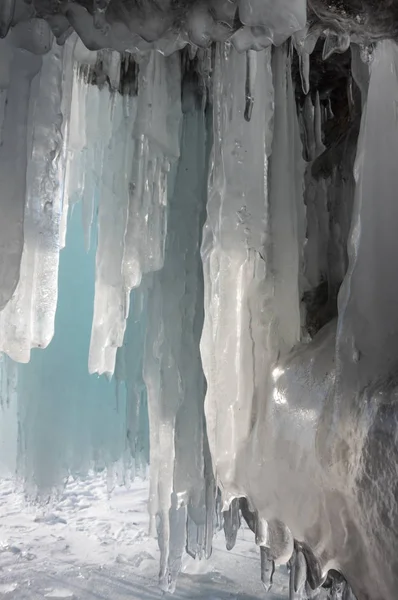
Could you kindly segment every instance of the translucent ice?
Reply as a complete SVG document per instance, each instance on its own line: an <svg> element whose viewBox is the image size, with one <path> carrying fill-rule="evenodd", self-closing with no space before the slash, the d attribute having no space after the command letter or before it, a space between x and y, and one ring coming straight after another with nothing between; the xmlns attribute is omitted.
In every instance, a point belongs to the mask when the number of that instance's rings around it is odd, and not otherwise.
<svg viewBox="0 0 398 600"><path fill-rule="evenodd" d="M250 85L253 103L250 121L244 118L247 98L242 83L246 78L247 61L245 56L228 45L219 44L216 49L215 71L213 76L214 96L214 142L211 161L206 222L204 229L202 250L205 284L205 320L201 345L202 360L207 381L206 414L208 433L214 468L225 493L237 493L239 487L234 475L236 450L246 441L252 426L252 416L262 391L262 374L268 367L267 345L269 324L264 316L271 290L267 285L268 266L264 252L268 222L268 190L267 171L270 148L273 91L269 49L255 55L255 68L251 72L253 81ZM216 416L223 413L223 423Z"/></svg>
<svg viewBox="0 0 398 600"><path fill-rule="evenodd" d="M22 362L29 361L31 347L45 348L53 338L55 313L57 302L58 268L60 244L60 224L62 212L64 168L63 170L62 135L63 118L62 109L63 89L62 85L63 71L67 78L67 72L71 65L65 65L63 61L63 49L55 45L52 51L43 57L41 69L32 81L29 102L29 113L27 133L29 141L27 154L28 158L26 177L27 187L24 220L24 246L20 269L19 282L11 299L0 315L0 348L15 360Z"/></svg>

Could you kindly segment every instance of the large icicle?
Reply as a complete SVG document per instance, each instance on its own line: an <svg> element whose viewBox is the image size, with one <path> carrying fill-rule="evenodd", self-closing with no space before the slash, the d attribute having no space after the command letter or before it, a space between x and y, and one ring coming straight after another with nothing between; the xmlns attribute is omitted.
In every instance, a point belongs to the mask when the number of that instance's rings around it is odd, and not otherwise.
<svg viewBox="0 0 398 600"><path fill-rule="evenodd" d="M183 86L184 114L181 143L182 153L175 175L174 191L170 195L169 221L170 230L166 241L164 266L162 270L152 275L148 296L148 319L144 368L144 378L147 386L150 427L150 473L151 481L149 510L154 529L155 516L158 520L158 535L161 552L160 582L163 589L173 592L185 545L188 518L188 550L193 555L209 554L211 540L215 498L215 488L206 443L203 406L205 386L199 352L199 344L203 314L203 284L200 261L200 238L204 213L206 182L206 148L205 117L201 108L201 99L196 97L188 75Z"/></svg>
<svg viewBox="0 0 398 600"><path fill-rule="evenodd" d="M3 309L13 294L19 281L20 267L23 249L23 224L25 204L27 159L28 149L28 120L31 83L41 66L41 58L23 50L11 48L6 41L1 41L1 67L0 94L1 98L0 109L1 126L0 131L1 140L0 153L0 277L1 284L0 293L0 310Z"/></svg>
<svg viewBox="0 0 398 600"><path fill-rule="evenodd" d="M126 232L123 271L127 285L131 288L136 287L141 281L142 274L158 270L163 266L166 229L167 197L167 173L170 167L170 162L179 157L179 133L181 117L181 101L180 97L181 81L180 66L178 56L174 55L167 58L156 52L150 52L140 65L140 69L137 116L134 126L134 136L135 152L130 181L130 197L128 219L128 226Z"/></svg>
<svg viewBox="0 0 398 600"><path fill-rule="evenodd" d="M180 85L180 64L177 56L165 57L156 52L150 52L142 59L138 84L138 97L118 98L110 99L107 90L97 91L103 98L108 97L108 104L100 110L100 114L109 120L110 136L103 149L104 155L100 160L103 164L99 194L99 226L95 304L89 362L89 372L113 373L117 348L122 345L128 311L128 299L130 290L140 284L142 274L162 268L166 230L167 196L167 175L171 161L179 156L179 124L181 116Z"/></svg>
<svg viewBox="0 0 398 600"><path fill-rule="evenodd" d="M286 46L274 50L272 69L275 99L274 106L273 136L269 175L268 225L263 254L268 270L268 303L262 305L261 320L263 330L268 336L258 334L257 347L264 357L261 385L249 441L236 457L236 471L246 494L261 517L268 520L268 539L259 543L270 545L270 555L277 564L289 557L292 551L292 536L281 524L289 521L283 511L289 500L278 503L279 475L290 461L288 448L285 455L282 446L283 432L280 425L287 402L283 385L278 385L284 374L283 362L300 339L300 309L302 269L302 261L305 227L303 192L304 165L291 74L291 63Z"/></svg>
<svg viewBox="0 0 398 600"><path fill-rule="evenodd" d="M99 197L98 216L98 242L96 258L96 289L95 293L93 323L89 359L89 373L113 373L117 348L122 346L124 333L129 309L129 290L125 284L122 271L122 266L129 196L129 179L128 175L133 159L133 143L132 134L136 109L136 97L111 95L106 87L100 90L95 86L91 86L87 96L87 108L88 120L92 125L93 130L97 129L98 118L101 118L102 130L97 137L97 144L88 161L98 172L90 187L93 195L91 202L94 203L94 195ZM96 95L97 103L93 102L93 95ZM88 138L93 139L93 131Z"/></svg>
<svg viewBox="0 0 398 600"><path fill-rule="evenodd" d="M202 360L207 382L206 415L209 440L215 471L224 491L233 494L241 492L235 475L236 455L249 437L258 403L264 394L263 377L269 366L268 340L269 334L268 304L271 300L272 288L267 281L269 274L267 260L264 254L268 224L267 175L273 93L270 49L256 53L250 72L253 106L249 122L244 118L247 101L244 84L247 76L247 63L245 54L240 54L228 44L217 44L213 80L214 142L209 180L207 219L204 229L202 251L205 286L205 318L201 347Z"/></svg>
<svg viewBox="0 0 398 600"><path fill-rule="evenodd" d="M269 173L269 200L270 240L265 257L271 263L274 279L273 304L274 308L272 317L275 321L274 342L279 355L285 355L300 340L300 309L302 257L305 235L305 216L303 198L303 182L304 162L302 158L302 149L296 112L295 95L291 75L291 64L285 47L274 50L272 66L275 100L274 119L274 133Z"/></svg>
<svg viewBox="0 0 398 600"><path fill-rule="evenodd" d="M281 443L279 418L287 402L283 390L275 385L283 372L280 364L300 338L300 309L302 258L305 233L305 219L303 199L303 176L304 168L292 80L290 57L286 47L276 48L272 61L272 81L270 71L270 56L266 51L257 55L256 84L252 86L254 101L252 118L248 123L243 120L244 98L239 86L244 72L240 55L226 47L217 51L215 78L215 114L213 161L209 182L208 217L205 227L202 251L205 277L205 325L201 345L202 356L208 387L205 405L210 446L217 479L227 501L234 495L246 495L261 518L269 520L267 536L258 536L258 544L270 546L269 555L277 564L287 560L293 549L293 536L281 522L287 502L278 502L278 469L274 466L278 461L285 467ZM270 117L273 121L272 153L268 162ZM275 97L273 114L271 101L273 88Z"/></svg>
<svg viewBox="0 0 398 600"><path fill-rule="evenodd" d="M54 335L54 323L57 300L58 270L60 243L60 222L62 213L64 168L64 159L62 148L63 108L68 111L69 97L65 98L63 104L63 88L62 81L68 77L72 67L70 60L66 65L63 59L64 50L54 43L53 49L43 57L42 68L32 82L30 96L28 134L29 140L28 151L26 203L24 222L24 244L19 283L12 298L0 315L0 348L16 361L29 362L31 348L36 347L42 348L48 345Z"/></svg>

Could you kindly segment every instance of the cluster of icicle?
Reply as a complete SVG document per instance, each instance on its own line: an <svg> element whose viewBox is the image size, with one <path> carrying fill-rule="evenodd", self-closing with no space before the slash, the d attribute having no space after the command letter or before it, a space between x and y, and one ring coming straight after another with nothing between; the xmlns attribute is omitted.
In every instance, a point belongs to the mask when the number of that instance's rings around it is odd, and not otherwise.
<svg viewBox="0 0 398 600"><path fill-rule="evenodd" d="M157 528L161 554L160 582L166 591L174 588L185 547L192 556L210 555L216 505L221 508L229 547L233 546L241 510L262 548L262 578L268 588L274 566L291 560L291 598L315 595L330 569L341 570L363 597L393 599L397 581L389 568L396 546L385 524L385 536L376 536L377 512L365 480L372 468L372 452L362 455L379 406L363 400L364 389L381 404L398 339L396 257L398 123L397 116L397 47L391 42L379 42L371 63L362 66L358 49L352 49L352 68L364 105L355 169L348 151L326 177L313 177L313 167L324 150L320 131L328 115L317 94L308 95L298 115L291 75L291 45L238 52L234 43L220 41L211 51L198 51L196 76L210 93L212 116L195 79L183 78L181 55L155 52L122 55L115 51L88 51L74 35L62 46L52 42L43 20L15 26L0 46L0 349L15 360L27 362L32 348L45 348L53 338L59 252L65 243L68 211L79 199L83 205L85 237L89 246L93 219L97 224L95 298L89 361L89 372L112 374L125 335L131 289L138 289L133 320L145 317L146 325L142 375L147 390L150 428L151 470L150 510L152 530ZM340 290L338 317L309 342L304 296L322 284L325 273L331 290ZM309 54L313 48L305 31L296 31L293 42L299 52L304 91L309 92ZM69 3L66 17L80 23L82 39L89 13L78 4ZM350 588L336 576L330 583L332 598L349 597ZM12 23L16 2L2 3L2 26ZM396 514L387 477L379 484L386 487L387 514ZM285 36L292 34L289 9L282 28ZM256 15L256 2L239 7ZM347 49L341 39L334 49ZM294 28L301 29L302 12ZM345 248L349 237L349 264Z"/></svg>

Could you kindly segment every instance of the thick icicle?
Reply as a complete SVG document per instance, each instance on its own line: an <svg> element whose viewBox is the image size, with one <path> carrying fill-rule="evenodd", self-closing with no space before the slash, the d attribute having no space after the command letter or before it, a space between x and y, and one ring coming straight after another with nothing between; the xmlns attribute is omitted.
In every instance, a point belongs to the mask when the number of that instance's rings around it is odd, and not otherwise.
<svg viewBox="0 0 398 600"><path fill-rule="evenodd" d="M102 123L95 147L86 149L88 164L99 171L93 182L85 184L85 196L88 186L92 193L91 206L98 196L98 241L96 259L96 281L93 322L89 359L89 373L114 373L117 348L122 346L129 308L129 289L125 284L122 269L124 249L124 238L126 230L129 198L129 170L134 159L134 144L132 135L137 106L135 97L110 94L105 86L101 91L95 86L91 86L87 96L87 116L93 130L97 128L98 118L102 119ZM91 207L86 210L86 228L91 226ZM94 130L86 133L90 140L95 139ZM94 93L97 97L97 105L93 100Z"/></svg>
<svg viewBox="0 0 398 600"><path fill-rule="evenodd" d="M283 47L274 52L272 67L275 97L274 132L269 174L270 232L271 238L265 260L271 261L274 277L273 304L275 309L267 317L275 319L275 344L279 355L285 355L300 340L300 281L305 233L305 215L303 197L303 179L304 165L295 104L294 91L291 76L290 59Z"/></svg>
<svg viewBox="0 0 398 600"><path fill-rule="evenodd" d="M142 274L160 269L163 265L166 228L167 198L167 174L171 162L179 157L179 133L181 117L180 82L180 67L178 57L174 55L167 58L156 52L149 52L140 65L137 115L133 131L135 148L134 161L130 179L130 197L125 244L123 271L128 287L132 288L138 286L141 280Z"/></svg>
<svg viewBox="0 0 398 600"><path fill-rule="evenodd" d="M238 498L234 498L231 503L227 511L223 511L224 523L224 530L226 541L226 546L227 550L232 550L235 545L239 528L240 528L239 499Z"/></svg>
<svg viewBox="0 0 398 600"><path fill-rule="evenodd" d="M100 103L97 112L108 121L98 131L101 138L89 163L99 170L98 194L99 198L99 228L97 258L95 304L89 362L89 372L114 373L117 348L122 345L128 311L128 301L130 290L139 285L143 274L160 269L163 264L166 233L167 199L167 175L171 162L179 156L179 126L181 115L180 86L180 66L177 56L165 57L156 52L151 52L142 59L138 84L138 98L132 95L124 98L118 95L112 96L106 88L100 89L93 87ZM96 129L97 120L91 102L87 106L88 120Z"/></svg>
<svg viewBox="0 0 398 600"><path fill-rule="evenodd" d="M4 98L4 109L1 129L0 164L0 188L1 192L0 213L0 310L3 309L13 294L19 281L20 269L23 247L23 224L25 204L27 159L28 147L28 120L31 83L41 66L41 58L21 50L10 48L6 41L1 41L1 60L4 64L4 70L8 75L9 79L2 82Z"/></svg>
<svg viewBox="0 0 398 600"><path fill-rule="evenodd" d="M143 283L148 282L148 315L144 365L144 378L147 386L150 429L150 450L151 477L149 509L153 528L157 516L159 542L161 553L160 582L163 589L173 591L186 541L187 514L189 530L189 551L195 555L210 554L215 498L215 488L207 449L203 407L205 384L200 360L199 349L203 310L203 285L200 261L200 236L204 216L207 154L206 147L205 119L200 98L196 97L188 74L183 83L183 106L184 114L181 139L182 155L177 167L173 168L174 183L169 181L170 199L168 220L171 229L166 241L164 265L162 270L144 278Z"/></svg>
<svg viewBox="0 0 398 600"><path fill-rule="evenodd" d="M23 362L29 361L31 347L45 348L54 335L54 323L57 300L58 270L60 243L60 222L62 213L64 169L62 147L62 127L63 123L62 106L63 91L62 82L64 67L66 72L73 67L63 63L63 49L55 44L52 51L43 57L43 63L40 71L32 82L30 99L28 132L29 138L26 203L24 222L24 244L19 283L12 298L0 315L0 348L16 361Z"/></svg>
<svg viewBox="0 0 398 600"><path fill-rule="evenodd" d="M264 315L271 292L266 283L268 267L263 253L268 222L267 173L273 93L269 50L259 52L256 57L257 66L251 84L253 107L250 121L244 120L246 97L244 84L246 77L246 56L228 45L219 44L216 49L215 67L213 76L214 144L212 155L207 210L207 219L204 229L202 250L205 284L205 321L201 344L202 360L207 381L206 414L210 446L215 470L223 491L234 495L238 489L238 482L235 477L236 454L249 435L268 360L266 348L269 324Z"/></svg>

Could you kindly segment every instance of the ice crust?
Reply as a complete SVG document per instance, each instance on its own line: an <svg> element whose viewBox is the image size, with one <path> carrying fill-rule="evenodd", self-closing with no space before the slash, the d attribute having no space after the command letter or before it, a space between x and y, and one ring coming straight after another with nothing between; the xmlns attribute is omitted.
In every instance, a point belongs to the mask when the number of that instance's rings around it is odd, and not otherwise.
<svg viewBox="0 0 398 600"><path fill-rule="evenodd" d="M366 47L328 25L322 32L307 22L305 1L239 1L239 26L233 1L193 5L175 29L172 10L129 7L120 2L65 3L60 14L49 14L46 2L27 3L6 1L0 6L0 260L0 443L2 468L22 476L30 493L49 496L70 472L83 475L92 467L108 470L109 489L151 466L149 518L161 550L160 583L164 591L174 591L185 550L196 558L209 557L214 530L224 528L228 550L232 548L243 516L261 548L260 576L269 590L276 565L289 562L291 599L321 597L390 600L396 597L396 474L395 423L397 319L395 306L396 206L398 138L398 49L391 39ZM342 136L327 129L334 117L331 100L311 85L311 53L347 55L351 55L347 83L348 129ZM323 583L331 592L318 592Z"/></svg>

